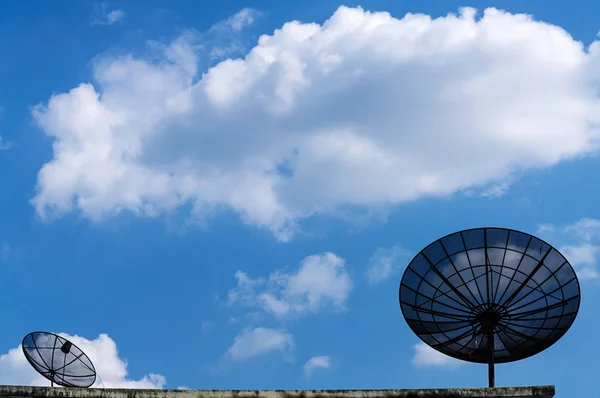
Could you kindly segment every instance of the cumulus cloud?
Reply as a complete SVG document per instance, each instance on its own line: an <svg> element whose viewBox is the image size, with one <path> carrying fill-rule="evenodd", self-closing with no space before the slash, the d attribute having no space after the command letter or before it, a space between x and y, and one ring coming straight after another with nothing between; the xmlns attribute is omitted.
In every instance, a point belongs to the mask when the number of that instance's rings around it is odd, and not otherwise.
<svg viewBox="0 0 600 398"><path fill-rule="evenodd" d="M303 367L305 375L308 377L310 377L315 369L327 369L331 368L331 361L329 356L316 356L311 358L307 361Z"/></svg>
<svg viewBox="0 0 600 398"><path fill-rule="evenodd" d="M598 261L600 253L600 220L596 219L583 217L575 223L563 226L557 226L550 224L544 224L538 227L538 234L560 243L559 250L573 266L580 280L600 280L600 271L598 265Z"/></svg>
<svg viewBox="0 0 600 398"><path fill-rule="evenodd" d="M412 364L418 367L438 367L455 368L463 365L466 363L464 362L448 356L430 347L424 343L417 343L413 348L415 352L412 360Z"/></svg>
<svg viewBox="0 0 600 398"><path fill-rule="evenodd" d="M244 360L273 351L291 351L294 347L293 339L292 335L279 330L262 327L245 330L235 337L233 345L229 349L227 353L232 360L237 361Z"/></svg>
<svg viewBox="0 0 600 398"><path fill-rule="evenodd" d="M243 308L257 308L261 311L247 313L247 317L254 323L264 320L264 313L273 315L276 323L284 324L291 319L310 313L316 313L323 310L331 310L338 311L345 310L345 303L353 287L352 281L342 258L330 252L308 256L301 261L299 267L289 272L284 269L277 270L266 277L251 278L245 273L238 270L235 275L237 286L228 291L228 305L237 305ZM274 350L289 352L294 347L292 334L281 330L262 327L252 329L246 328L235 339L233 344L227 352L227 356L235 360L245 359ZM320 367L323 359L319 358L311 367ZM229 323L238 323L238 318L231 318Z"/></svg>
<svg viewBox="0 0 600 398"><path fill-rule="evenodd" d="M59 335L71 341L85 352L93 363L99 377L93 387L120 388L134 388L141 389L164 388L166 381L164 376L151 373L138 380L132 380L127 377L127 362L119 357L116 344L107 334L100 334L96 339L91 340L78 336L71 336L60 332ZM15 385L48 386L50 382L37 373L29 364L23 354L21 345L0 356L0 384Z"/></svg>
<svg viewBox="0 0 600 398"><path fill-rule="evenodd" d="M77 211L92 219L125 211L152 217L190 203L191 218L201 220L221 208L236 211L244 222L268 228L281 240L291 240L300 220L316 214L333 214L342 207L366 208L397 204L429 196L449 195L468 188L490 188L492 197L506 189L502 182L519 170L548 167L566 159L587 155L598 150L598 89L600 44L593 42L587 50L560 27L534 20L531 16L489 8L479 15L471 8L436 19L420 14L408 14L399 20L386 13L341 6L324 24L290 21L270 35L263 35L244 58L225 60L199 74L195 48L181 38L163 49L164 59L141 59L128 55L101 58L94 63L94 83L82 83L68 92L55 95L34 110L35 120L54 142L52 159L40 169L33 203L41 217Z"/></svg>
<svg viewBox="0 0 600 398"><path fill-rule="evenodd" d="M373 284L381 282L395 274L399 270L406 266L409 259L410 253L405 249L399 246L394 246L390 248L378 248L372 256L369 261L366 272L366 276L368 281Z"/></svg>
<svg viewBox="0 0 600 398"><path fill-rule="evenodd" d="M240 304L251 307L258 307L278 317L293 315L298 315L309 312L316 312L322 309L331 308L342 311L353 286L350 276L346 268L344 260L331 252L317 255L311 255L302 260L298 269L291 273L280 270L273 273L267 278L259 278L253 279L241 271L236 271L237 287L228 291L228 300L230 304Z"/></svg>

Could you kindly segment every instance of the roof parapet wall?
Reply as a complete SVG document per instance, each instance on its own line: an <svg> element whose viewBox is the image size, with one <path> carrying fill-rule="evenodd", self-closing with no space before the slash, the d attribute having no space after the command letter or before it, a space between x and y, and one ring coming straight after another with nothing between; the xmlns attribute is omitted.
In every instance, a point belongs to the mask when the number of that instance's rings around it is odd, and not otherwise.
<svg viewBox="0 0 600 398"><path fill-rule="evenodd" d="M509 387L491 388L475 388L380 390L170 390L134 389L62 388L17 386L6 386L0 386L0 398L335 398L492 398L552 398L555 394L555 386L547 386Z"/></svg>

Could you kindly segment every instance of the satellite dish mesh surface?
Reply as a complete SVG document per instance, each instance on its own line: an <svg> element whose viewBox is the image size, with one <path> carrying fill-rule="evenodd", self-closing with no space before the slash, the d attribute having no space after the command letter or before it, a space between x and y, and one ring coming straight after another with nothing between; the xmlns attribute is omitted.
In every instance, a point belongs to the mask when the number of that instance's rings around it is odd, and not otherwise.
<svg viewBox="0 0 600 398"><path fill-rule="evenodd" d="M66 387L89 387L94 384L96 377L96 372L91 361L84 353L81 349L66 339L53 333L39 332L34 332L25 336L22 343L23 352L28 361L35 370L53 383Z"/></svg>
<svg viewBox="0 0 600 398"><path fill-rule="evenodd" d="M548 348L564 335L575 320L580 304L580 288L575 272L563 255L544 241L523 232L499 228L480 228L456 232L434 242L418 253L408 266L401 280L399 295L401 310L409 326L420 339L439 352L461 360L489 364L489 386L494 387L494 363L512 362L532 356Z"/></svg>

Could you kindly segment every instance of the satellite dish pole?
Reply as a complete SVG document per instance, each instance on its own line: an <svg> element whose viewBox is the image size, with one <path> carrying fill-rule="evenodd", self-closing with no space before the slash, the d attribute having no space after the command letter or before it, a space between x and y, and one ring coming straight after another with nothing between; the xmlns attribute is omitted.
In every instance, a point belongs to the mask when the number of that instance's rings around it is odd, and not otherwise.
<svg viewBox="0 0 600 398"><path fill-rule="evenodd" d="M488 332L487 341L488 339L488 356L489 354L488 363L488 374L489 388L495 388L495 373L494 362L495 358L494 345L494 333L493 329Z"/></svg>
<svg viewBox="0 0 600 398"><path fill-rule="evenodd" d="M487 229L483 229L485 264L486 290L487 300L489 306L486 318L482 325L485 330L487 340L488 360L488 384L489 388L495 388L495 340L494 331L499 322L500 318L497 311L493 311L497 306L493 303L493 293L489 293L493 290L493 281L488 250L488 243Z"/></svg>

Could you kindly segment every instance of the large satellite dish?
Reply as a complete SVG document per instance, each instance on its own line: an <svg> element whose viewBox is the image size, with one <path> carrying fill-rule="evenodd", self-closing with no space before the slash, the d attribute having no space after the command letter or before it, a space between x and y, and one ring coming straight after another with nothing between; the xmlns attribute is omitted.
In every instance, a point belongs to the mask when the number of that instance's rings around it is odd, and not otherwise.
<svg viewBox="0 0 600 398"><path fill-rule="evenodd" d="M488 364L489 386L495 387L494 364L516 361L538 354L559 340L573 324L580 306L580 287L574 270L562 254L547 243L526 233L502 228L480 228L455 232L432 243L415 256L406 269L399 288L399 299L402 312L410 328L422 341L443 354L465 361Z"/></svg>
<svg viewBox="0 0 600 398"><path fill-rule="evenodd" d="M96 372L92 363L85 353L74 344L62 337L52 333L42 332L34 332L25 336L22 342L22 346L23 352L28 361L35 370L50 381L52 386L55 384L65 387L80 387L87 388L94 384L96 377Z"/></svg>

